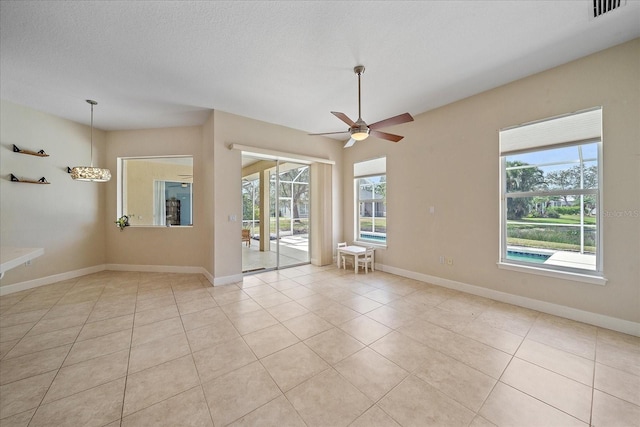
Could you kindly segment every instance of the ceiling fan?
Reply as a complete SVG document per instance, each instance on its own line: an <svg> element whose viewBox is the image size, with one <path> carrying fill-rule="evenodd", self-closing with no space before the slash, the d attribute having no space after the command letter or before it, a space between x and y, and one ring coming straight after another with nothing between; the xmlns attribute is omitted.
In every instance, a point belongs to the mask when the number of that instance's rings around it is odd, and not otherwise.
<svg viewBox="0 0 640 427"><path fill-rule="evenodd" d="M349 130L338 132L332 132L313 134L309 135L325 135L345 133L349 132L351 137L343 147L346 148L353 146L356 141L361 141L365 139L370 135L394 142L399 142L404 137L380 131L379 129L389 126L410 122L414 120L410 114L406 113L379 121L369 125L361 118L361 97L360 84L361 76L364 72L365 66L359 65L353 68L355 73L358 77L358 119L354 122L345 114L341 112L330 112L349 126Z"/></svg>

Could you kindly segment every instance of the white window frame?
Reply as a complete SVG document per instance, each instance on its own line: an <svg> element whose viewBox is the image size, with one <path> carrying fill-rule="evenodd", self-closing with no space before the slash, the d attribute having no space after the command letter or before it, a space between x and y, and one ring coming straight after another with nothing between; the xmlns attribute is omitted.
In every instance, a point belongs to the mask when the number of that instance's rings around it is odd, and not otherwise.
<svg viewBox="0 0 640 427"><path fill-rule="evenodd" d="M362 237L360 229L360 203L371 203L373 210L373 219L375 225L375 203L383 203L385 207L385 220L388 226L386 211L387 204L386 192L388 189L388 184L386 170L386 156L365 161L354 163L354 239L357 243L361 243L370 246L387 247L388 232L385 226L385 233L381 233L373 231L368 234L377 235L384 235L384 241L375 238L369 239ZM384 177L386 187L385 198L360 199L360 180L375 177Z"/></svg>
<svg viewBox="0 0 640 427"><path fill-rule="evenodd" d="M500 249L498 267L500 268L601 285L606 284L603 266L603 226L602 221L603 203L603 172L602 163L603 141L601 127L601 107L591 109L529 123L500 131ZM507 202L508 198L560 196L562 195L580 196L593 195L596 199L596 259L595 270L564 266L548 265L524 261L519 261L507 258ZM542 190L507 193L506 172L506 157L513 154L544 151L569 146L578 146L597 143L598 188L592 189Z"/></svg>

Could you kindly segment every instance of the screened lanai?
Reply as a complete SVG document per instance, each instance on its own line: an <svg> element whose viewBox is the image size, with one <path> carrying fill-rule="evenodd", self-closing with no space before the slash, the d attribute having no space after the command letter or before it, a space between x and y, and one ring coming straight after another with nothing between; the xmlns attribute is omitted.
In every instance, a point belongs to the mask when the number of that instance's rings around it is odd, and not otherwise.
<svg viewBox="0 0 640 427"><path fill-rule="evenodd" d="M245 161L247 165L243 169L242 189L243 209L242 229L249 231L250 237L249 243L243 242L243 272L248 272L301 264L309 262L309 225L310 182L309 165L278 161L254 159Z"/></svg>

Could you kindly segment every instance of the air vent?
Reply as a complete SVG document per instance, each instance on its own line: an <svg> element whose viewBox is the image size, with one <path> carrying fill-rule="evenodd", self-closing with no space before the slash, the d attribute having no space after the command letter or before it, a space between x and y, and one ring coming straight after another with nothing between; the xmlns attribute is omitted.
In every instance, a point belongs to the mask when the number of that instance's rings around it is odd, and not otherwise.
<svg viewBox="0 0 640 427"><path fill-rule="evenodd" d="M590 18L596 18L611 12L627 4L627 0L593 0L593 6L590 12Z"/></svg>

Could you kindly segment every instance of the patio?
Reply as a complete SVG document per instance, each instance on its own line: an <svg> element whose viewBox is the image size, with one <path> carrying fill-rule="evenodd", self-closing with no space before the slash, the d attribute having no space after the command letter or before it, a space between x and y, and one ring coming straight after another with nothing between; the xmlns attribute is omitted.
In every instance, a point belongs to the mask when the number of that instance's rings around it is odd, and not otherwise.
<svg viewBox="0 0 640 427"><path fill-rule="evenodd" d="M260 251L259 246L259 240L252 239L249 247L242 243L242 269L243 273L262 270L276 267L277 263L277 240L271 240L270 251ZM296 234L298 235L282 236L280 239L280 266L296 265L310 261L308 250L308 234Z"/></svg>

